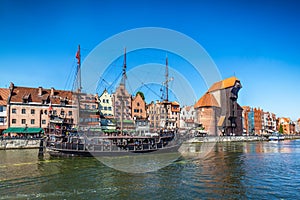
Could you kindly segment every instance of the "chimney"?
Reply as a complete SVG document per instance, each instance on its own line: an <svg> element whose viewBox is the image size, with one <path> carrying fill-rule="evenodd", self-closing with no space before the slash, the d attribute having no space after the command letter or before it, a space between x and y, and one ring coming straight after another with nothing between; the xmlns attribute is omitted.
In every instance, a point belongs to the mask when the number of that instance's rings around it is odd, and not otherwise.
<svg viewBox="0 0 300 200"><path fill-rule="evenodd" d="M38 89L38 95L41 96L42 96L42 89L41 85Z"/></svg>
<svg viewBox="0 0 300 200"><path fill-rule="evenodd" d="M51 91L50 96L54 96L54 89L55 88L51 87Z"/></svg>
<svg viewBox="0 0 300 200"><path fill-rule="evenodd" d="M14 83L10 82L9 90L10 88L11 92L14 88Z"/></svg>

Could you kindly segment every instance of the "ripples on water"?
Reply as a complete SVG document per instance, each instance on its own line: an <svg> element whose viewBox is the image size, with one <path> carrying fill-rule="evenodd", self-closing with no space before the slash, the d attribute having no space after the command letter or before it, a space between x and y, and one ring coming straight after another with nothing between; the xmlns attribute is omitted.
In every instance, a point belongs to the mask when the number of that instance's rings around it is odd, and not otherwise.
<svg viewBox="0 0 300 200"><path fill-rule="evenodd" d="M263 142L239 143L229 143L217 144L211 152L205 156L197 159L181 158L170 165L157 171L146 173L128 173L109 168L94 158L54 158L46 157L42 159L37 159L37 150L18 150L0 151L0 199L300 199L300 140L275 143Z"/></svg>

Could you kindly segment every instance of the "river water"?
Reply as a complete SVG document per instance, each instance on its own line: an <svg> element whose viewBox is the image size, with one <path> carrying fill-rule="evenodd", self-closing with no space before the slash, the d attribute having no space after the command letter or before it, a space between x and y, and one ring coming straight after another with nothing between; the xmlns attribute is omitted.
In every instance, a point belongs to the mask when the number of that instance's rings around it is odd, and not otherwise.
<svg viewBox="0 0 300 200"><path fill-rule="evenodd" d="M287 140L279 143L263 142L237 142L216 144L208 154L200 158L195 159L187 158L180 158L169 165L156 171L145 173L128 173L108 167L94 158L53 158L46 156L42 159L37 156L39 150L14 150L0 151L0 199L102 199L300 199L300 140Z"/></svg>

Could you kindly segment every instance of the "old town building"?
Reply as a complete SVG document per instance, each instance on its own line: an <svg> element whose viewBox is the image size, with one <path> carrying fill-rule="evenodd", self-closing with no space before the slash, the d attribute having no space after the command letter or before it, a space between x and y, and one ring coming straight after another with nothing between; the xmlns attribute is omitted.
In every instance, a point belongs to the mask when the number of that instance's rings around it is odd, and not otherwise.
<svg viewBox="0 0 300 200"><path fill-rule="evenodd" d="M299 134L300 132L300 117L298 120L294 122L295 124L295 132Z"/></svg>
<svg viewBox="0 0 300 200"><path fill-rule="evenodd" d="M281 125L283 129L283 133L286 134L295 134L295 123L289 118L285 117L281 117L277 119L277 127L280 132L280 127Z"/></svg>
<svg viewBox="0 0 300 200"><path fill-rule="evenodd" d="M142 97L140 93L136 93L138 94L134 97L133 96L132 103L131 113L132 115L132 119L146 119L147 115L146 108L146 104Z"/></svg>
<svg viewBox="0 0 300 200"><path fill-rule="evenodd" d="M196 110L197 114L197 120L196 122L202 125L208 133L210 135L221 135L219 134L228 135L241 135L243 131L242 128L242 109L237 102L238 97L238 93L241 87L242 87L240 81L235 77L231 77L218 82L217 82L212 85L204 96L202 96L194 106Z"/></svg>
<svg viewBox="0 0 300 200"><path fill-rule="evenodd" d="M179 128L180 124L180 107L179 103L175 101L173 102L169 102L163 101L161 102L157 101L156 103L152 102L148 105L147 106L147 112L149 117L150 125L150 129L155 131L164 128L170 129L174 129Z"/></svg>
<svg viewBox="0 0 300 200"><path fill-rule="evenodd" d="M270 134L276 131L277 130L276 123L276 115L274 113L268 112L264 112L263 115L263 122L262 124L263 134Z"/></svg>
<svg viewBox="0 0 300 200"><path fill-rule="evenodd" d="M16 127L41 128L48 129L50 121L56 118L67 120L71 124L77 124L76 106L72 100L72 91L56 90L53 88L49 89L45 89L41 87L35 88L23 87L15 86L12 82L10 86L10 93L7 113L8 119L8 127Z"/></svg>
<svg viewBox="0 0 300 200"><path fill-rule="evenodd" d="M10 90L5 88L0 88L0 136L3 131L4 130L8 128L7 109L8 111L8 100L10 92Z"/></svg>
<svg viewBox="0 0 300 200"><path fill-rule="evenodd" d="M180 129L190 129L194 127L195 127L195 120L196 114L194 106L185 106L181 108L180 117Z"/></svg>
<svg viewBox="0 0 300 200"><path fill-rule="evenodd" d="M132 120L131 108L132 100L131 96L128 92L125 87L125 84L121 83L113 95L113 106L114 114L115 118L119 121L121 120L121 116L124 120Z"/></svg>
<svg viewBox="0 0 300 200"><path fill-rule="evenodd" d="M104 117L108 117L106 116L112 117L114 115L114 111L112 95L108 93L109 92L105 89L101 95L99 97L99 107L100 115Z"/></svg>
<svg viewBox="0 0 300 200"><path fill-rule="evenodd" d="M214 135L218 132L217 127L217 123L220 118L221 113L221 109L213 94L207 93L201 97L197 102L194 107L196 111L196 121L204 130L208 132L208 135Z"/></svg>
<svg viewBox="0 0 300 200"><path fill-rule="evenodd" d="M264 111L262 109L258 108L254 108L253 110L254 114L254 131L256 135L261 135L263 132L263 115Z"/></svg>
<svg viewBox="0 0 300 200"><path fill-rule="evenodd" d="M251 132L251 116L249 116L250 111L251 113L251 108L248 106L242 106L243 110L242 116L243 118L243 133L249 135Z"/></svg>
<svg viewBox="0 0 300 200"><path fill-rule="evenodd" d="M79 120L79 125L87 129L91 128L100 127L100 114L98 109L99 109L99 98L97 94L96 95L83 93L78 94L78 96L79 98L80 96L80 104L79 102L80 107Z"/></svg>

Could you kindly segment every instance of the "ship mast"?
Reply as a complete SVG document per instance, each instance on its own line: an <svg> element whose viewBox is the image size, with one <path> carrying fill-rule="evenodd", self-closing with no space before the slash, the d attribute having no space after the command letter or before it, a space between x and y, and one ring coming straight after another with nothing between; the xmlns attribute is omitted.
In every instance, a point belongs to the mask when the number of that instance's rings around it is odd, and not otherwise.
<svg viewBox="0 0 300 200"><path fill-rule="evenodd" d="M77 121L78 129L79 131L80 117L80 101L81 85L81 60L80 45L78 45L78 49L76 53L77 65L77 75L76 80L77 78L76 82L77 82L75 87L75 91L77 102L78 109L77 110Z"/></svg>
<svg viewBox="0 0 300 200"><path fill-rule="evenodd" d="M168 111L167 107L168 103L168 80L169 82L168 78L169 74L168 69L168 58L166 55L166 63L165 78L166 92L166 96L164 104L165 110L165 127L163 128L167 129L168 121Z"/></svg>
<svg viewBox="0 0 300 200"><path fill-rule="evenodd" d="M166 70L165 74L166 82L166 99L165 99L168 103L168 80L169 82L168 78L169 74L168 69L168 57L166 57Z"/></svg>
<svg viewBox="0 0 300 200"><path fill-rule="evenodd" d="M81 83L81 56L80 49L80 45L78 45L78 49L76 54L77 64L77 89L80 94L82 88Z"/></svg>
<svg viewBox="0 0 300 200"><path fill-rule="evenodd" d="M126 67L127 69L126 62L126 49L125 47L124 54L124 60L123 64L122 77L121 84L123 84L124 88L123 92L124 90L125 92L125 84L127 76L126 75ZM125 94L121 94L120 101L121 99L121 135L123 135L123 118L124 106L124 102L123 98Z"/></svg>

